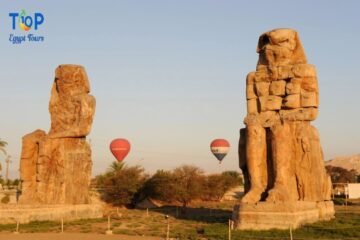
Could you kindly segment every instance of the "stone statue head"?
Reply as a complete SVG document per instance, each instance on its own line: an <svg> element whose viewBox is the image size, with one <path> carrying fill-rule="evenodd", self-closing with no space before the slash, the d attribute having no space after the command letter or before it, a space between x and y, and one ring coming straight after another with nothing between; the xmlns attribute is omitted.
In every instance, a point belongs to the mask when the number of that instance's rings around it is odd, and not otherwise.
<svg viewBox="0 0 360 240"><path fill-rule="evenodd" d="M258 65L282 66L292 64L306 63L307 62L305 54L300 40L298 34L295 30L291 29L283 28L285 29L275 29L268 32L262 34L259 38L257 49L257 53L259 53L259 60Z"/></svg>
<svg viewBox="0 0 360 240"><path fill-rule="evenodd" d="M67 65L59 65L55 71L55 77L54 86L57 94L62 95L73 95L86 94L90 92L90 87L87 75L83 66L77 65L65 64Z"/></svg>

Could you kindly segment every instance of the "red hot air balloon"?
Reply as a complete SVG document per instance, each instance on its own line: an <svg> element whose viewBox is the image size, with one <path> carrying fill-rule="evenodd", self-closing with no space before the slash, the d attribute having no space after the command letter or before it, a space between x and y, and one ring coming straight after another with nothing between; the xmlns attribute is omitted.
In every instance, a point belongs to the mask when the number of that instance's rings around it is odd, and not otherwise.
<svg viewBox="0 0 360 240"><path fill-rule="evenodd" d="M119 138L118 139L114 139L110 144L110 149L115 158L120 162L121 161L126 157L129 152L131 147L129 141L125 139Z"/></svg>
<svg viewBox="0 0 360 240"><path fill-rule="evenodd" d="M220 162L220 163L227 154L229 150L230 146L229 142L227 140L223 139L216 139L211 142L210 147L211 151Z"/></svg>

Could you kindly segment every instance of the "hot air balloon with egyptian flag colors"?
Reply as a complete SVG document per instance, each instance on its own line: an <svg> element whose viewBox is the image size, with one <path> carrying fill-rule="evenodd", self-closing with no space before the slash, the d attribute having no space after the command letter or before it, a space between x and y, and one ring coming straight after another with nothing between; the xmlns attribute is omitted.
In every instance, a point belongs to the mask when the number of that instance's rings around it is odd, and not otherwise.
<svg viewBox="0 0 360 240"><path fill-rule="evenodd" d="M119 163L120 162L126 157L130 150L131 146L128 140L120 138L116 139L114 139L110 144L110 149L112 153Z"/></svg>
<svg viewBox="0 0 360 240"><path fill-rule="evenodd" d="M211 151L219 161L220 164L221 162L227 154L230 148L230 145L228 141L224 139L216 139L211 142L210 147Z"/></svg>

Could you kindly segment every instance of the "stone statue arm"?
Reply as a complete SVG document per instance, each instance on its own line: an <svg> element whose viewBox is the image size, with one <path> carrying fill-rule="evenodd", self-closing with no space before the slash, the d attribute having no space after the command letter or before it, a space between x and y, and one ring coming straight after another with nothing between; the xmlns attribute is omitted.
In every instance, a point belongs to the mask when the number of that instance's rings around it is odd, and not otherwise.
<svg viewBox="0 0 360 240"><path fill-rule="evenodd" d="M314 107L310 107L308 108L303 108L288 110L281 110L280 113L280 118L281 120L294 121L312 121L316 119L318 114L318 108Z"/></svg>

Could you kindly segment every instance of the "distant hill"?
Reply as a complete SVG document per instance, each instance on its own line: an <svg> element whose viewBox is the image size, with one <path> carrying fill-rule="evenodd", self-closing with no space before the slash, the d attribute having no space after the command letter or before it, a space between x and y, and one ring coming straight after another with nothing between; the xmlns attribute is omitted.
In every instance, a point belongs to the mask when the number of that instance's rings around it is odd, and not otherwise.
<svg viewBox="0 0 360 240"><path fill-rule="evenodd" d="M345 169L349 170L354 169L360 174L360 154L357 154L357 155L341 157L337 157L328 161L325 162L326 165L328 165L345 168Z"/></svg>

